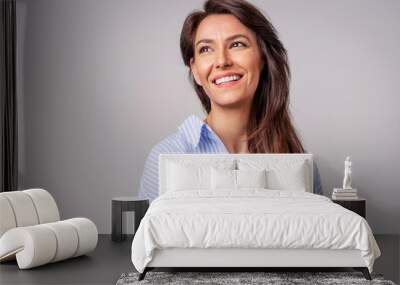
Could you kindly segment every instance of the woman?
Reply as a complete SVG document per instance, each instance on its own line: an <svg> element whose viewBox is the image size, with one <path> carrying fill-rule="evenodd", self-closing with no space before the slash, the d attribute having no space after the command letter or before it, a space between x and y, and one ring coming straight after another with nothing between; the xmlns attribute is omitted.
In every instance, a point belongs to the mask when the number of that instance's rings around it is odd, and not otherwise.
<svg viewBox="0 0 400 285"><path fill-rule="evenodd" d="M241 0L209 0L204 5L204 11L195 11L186 18L182 29L180 43L183 61L189 68L189 77L208 117L203 121L193 115L186 119L176 132L167 137L153 148L145 164L144 172L141 179L139 195L152 201L158 196L158 156L162 153L303 153L304 149L291 122L288 109L290 73L286 51L279 39L273 26L258 9L249 3ZM322 194L318 169L314 167L314 193Z"/></svg>

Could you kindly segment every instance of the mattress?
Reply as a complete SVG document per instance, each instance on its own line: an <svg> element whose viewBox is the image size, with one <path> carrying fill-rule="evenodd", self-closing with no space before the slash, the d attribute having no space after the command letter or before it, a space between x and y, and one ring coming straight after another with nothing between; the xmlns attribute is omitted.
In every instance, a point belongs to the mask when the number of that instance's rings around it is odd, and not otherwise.
<svg viewBox="0 0 400 285"><path fill-rule="evenodd" d="M240 249L321 249L344 250L359 250L366 266L372 272L374 260L381 254L371 230L364 218L332 202L329 198L307 192L259 189L242 189L238 191L233 191L229 189L215 191L188 189L184 191L168 192L162 195L152 203L141 223L132 242L132 261L137 271L142 272L152 259L156 250L176 248L183 249L221 249L225 248Z"/></svg>

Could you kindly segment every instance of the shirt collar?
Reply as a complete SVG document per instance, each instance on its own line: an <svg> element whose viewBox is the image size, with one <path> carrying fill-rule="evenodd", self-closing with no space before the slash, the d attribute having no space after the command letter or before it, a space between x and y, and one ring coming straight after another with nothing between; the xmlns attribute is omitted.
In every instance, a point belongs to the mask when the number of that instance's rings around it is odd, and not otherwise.
<svg viewBox="0 0 400 285"><path fill-rule="evenodd" d="M185 138L193 147L197 147L201 140L201 137L207 136L208 130L207 125L205 122L195 115L190 115L178 128L181 133L182 133Z"/></svg>

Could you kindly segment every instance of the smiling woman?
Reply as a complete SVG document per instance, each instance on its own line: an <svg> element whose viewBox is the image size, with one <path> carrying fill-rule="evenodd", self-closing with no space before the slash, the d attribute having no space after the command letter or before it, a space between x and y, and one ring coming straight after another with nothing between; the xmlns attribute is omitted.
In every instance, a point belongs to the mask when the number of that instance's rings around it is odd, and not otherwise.
<svg viewBox="0 0 400 285"><path fill-rule="evenodd" d="M205 2L203 11L195 11L188 15L183 25L180 41L181 51L184 63L189 69L189 77L207 115L204 121L192 115L179 127L177 132L170 135L153 148L146 162L144 172L142 176L139 195L154 200L158 195L158 156L163 153L301 153L305 152L301 142L291 122L289 111L289 92L290 72L286 50L278 38L275 28L257 8L244 0L210 0ZM322 194L318 170L314 166L314 192Z"/></svg>

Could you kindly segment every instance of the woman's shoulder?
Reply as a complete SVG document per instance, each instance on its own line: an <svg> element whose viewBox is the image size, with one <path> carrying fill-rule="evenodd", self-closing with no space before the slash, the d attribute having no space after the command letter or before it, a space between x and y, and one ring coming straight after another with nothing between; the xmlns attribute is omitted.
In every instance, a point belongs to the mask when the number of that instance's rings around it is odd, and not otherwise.
<svg viewBox="0 0 400 285"><path fill-rule="evenodd" d="M193 146L199 140L203 123L197 116L191 115L179 126L175 132L169 135L163 139L159 142L152 148L151 153L155 154L168 153L188 153L192 152Z"/></svg>
<svg viewBox="0 0 400 285"><path fill-rule="evenodd" d="M187 147L184 140L183 141L179 131L176 131L163 139L159 142L151 149L150 156L157 156L157 158L159 154L168 153L186 153L188 148Z"/></svg>

